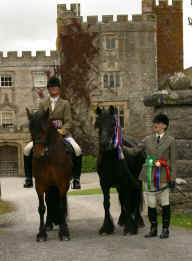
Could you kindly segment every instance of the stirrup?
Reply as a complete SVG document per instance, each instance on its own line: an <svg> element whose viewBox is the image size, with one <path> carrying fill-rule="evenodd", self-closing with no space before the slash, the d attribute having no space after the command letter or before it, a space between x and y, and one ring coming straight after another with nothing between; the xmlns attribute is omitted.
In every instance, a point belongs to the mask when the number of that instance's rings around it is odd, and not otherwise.
<svg viewBox="0 0 192 261"><path fill-rule="evenodd" d="M72 182L71 188L74 189L81 189L81 187L80 180L78 179L74 179Z"/></svg>

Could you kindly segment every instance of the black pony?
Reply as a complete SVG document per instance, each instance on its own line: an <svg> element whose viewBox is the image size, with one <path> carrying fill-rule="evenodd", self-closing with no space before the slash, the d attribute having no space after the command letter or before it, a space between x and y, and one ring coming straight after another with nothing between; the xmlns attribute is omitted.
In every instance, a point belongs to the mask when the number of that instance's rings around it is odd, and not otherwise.
<svg viewBox="0 0 192 261"><path fill-rule="evenodd" d="M104 222L99 231L100 234L106 233L110 234L114 232L114 226L112 218L110 214L110 188L115 187L118 192L121 208L121 212L118 223L120 226L124 226L124 234L130 233L131 234L136 234L139 224L144 225L140 212L143 200L142 193L142 185L138 178L140 172L144 161L144 156L142 153L136 157L131 157L127 155L114 146L115 133L117 128L117 121L115 117L115 111L114 107L110 106L109 110L97 108L96 112L97 116L95 124L95 128L99 128L99 153L97 161L97 171L99 175L101 188L104 196L104 205L105 215ZM133 140L123 141L123 144L130 147L134 146L137 143ZM118 157L121 151L121 159Z"/></svg>

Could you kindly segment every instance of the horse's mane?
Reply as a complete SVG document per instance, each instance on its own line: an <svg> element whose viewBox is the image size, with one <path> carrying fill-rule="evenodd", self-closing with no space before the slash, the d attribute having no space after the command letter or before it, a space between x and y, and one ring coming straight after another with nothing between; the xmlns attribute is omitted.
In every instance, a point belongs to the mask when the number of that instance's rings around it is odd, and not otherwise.
<svg viewBox="0 0 192 261"><path fill-rule="evenodd" d="M45 111L41 110L36 112L32 114L31 115L29 121L29 126L31 130L33 130L40 131L42 128L44 122L45 124L47 120L48 122L48 111ZM50 127L51 126L51 122L49 122Z"/></svg>

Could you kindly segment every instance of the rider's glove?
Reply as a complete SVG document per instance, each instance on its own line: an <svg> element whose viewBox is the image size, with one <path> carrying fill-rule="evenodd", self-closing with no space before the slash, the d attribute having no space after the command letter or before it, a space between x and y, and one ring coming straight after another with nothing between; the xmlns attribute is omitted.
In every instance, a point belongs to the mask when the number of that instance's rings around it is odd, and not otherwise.
<svg viewBox="0 0 192 261"><path fill-rule="evenodd" d="M64 133L62 129L57 129L57 131L60 135L64 135Z"/></svg>

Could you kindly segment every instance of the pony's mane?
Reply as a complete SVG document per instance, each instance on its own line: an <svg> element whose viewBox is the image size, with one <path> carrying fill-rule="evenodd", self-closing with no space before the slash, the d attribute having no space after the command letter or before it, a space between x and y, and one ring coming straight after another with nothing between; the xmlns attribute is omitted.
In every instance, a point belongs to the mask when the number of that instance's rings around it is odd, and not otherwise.
<svg viewBox="0 0 192 261"><path fill-rule="evenodd" d="M46 112L42 111L38 111L32 114L31 115L30 119L29 120L29 125L31 129L37 129L35 130L41 129L42 125L42 121L43 122L45 118Z"/></svg>

